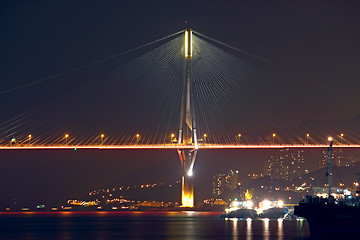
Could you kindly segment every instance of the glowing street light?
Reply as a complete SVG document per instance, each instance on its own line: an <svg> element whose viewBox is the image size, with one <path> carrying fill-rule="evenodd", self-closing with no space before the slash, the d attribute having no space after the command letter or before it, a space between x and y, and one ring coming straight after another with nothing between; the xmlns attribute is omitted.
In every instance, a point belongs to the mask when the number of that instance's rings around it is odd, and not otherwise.
<svg viewBox="0 0 360 240"><path fill-rule="evenodd" d="M136 134L136 145L138 143L140 138L140 134Z"/></svg>
<svg viewBox="0 0 360 240"><path fill-rule="evenodd" d="M174 136L175 138L175 134L172 133L170 136L170 143L174 142L173 141Z"/></svg>
<svg viewBox="0 0 360 240"><path fill-rule="evenodd" d="M275 141L276 134L274 133L272 134L273 140L273 144Z"/></svg>
<svg viewBox="0 0 360 240"><path fill-rule="evenodd" d="M242 136L239 132L238 137L239 142L240 144L241 136Z"/></svg>
<svg viewBox="0 0 360 240"><path fill-rule="evenodd" d="M30 144L32 136L32 135L30 135L32 134L28 135L28 140Z"/></svg>
<svg viewBox="0 0 360 240"><path fill-rule="evenodd" d="M11 144L11 145L16 143L16 141L15 137L13 137L10 142Z"/></svg>
<svg viewBox="0 0 360 240"><path fill-rule="evenodd" d="M328 137L328 141L331 142L333 141L333 138L332 137Z"/></svg>
<svg viewBox="0 0 360 240"><path fill-rule="evenodd" d="M101 139L101 143L105 142L104 141L104 136L106 135L102 134L100 135Z"/></svg>
<svg viewBox="0 0 360 240"><path fill-rule="evenodd" d="M67 144L67 140L69 136L69 134L65 134L65 141Z"/></svg>
<svg viewBox="0 0 360 240"><path fill-rule="evenodd" d="M307 134L306 134L306 142L308 145L309 137L311 135Z"/></svg>
<svg viewBox="0 0 360 240"><path fill-rule="evenodd" d="M203 135L204 139L204 143L206 143L207 134L206 133Z"/></svg>
<svg viewBox="0 0 360 240"><path fill-rule="evenodd" d="M340 143L342 143L342 139L344 135L342 132L340 135Z"/></svg>
<svg viewBox="0 0 360 240"><path fill-rule="evenodd" d="M170 143L172 143L177 140L174 140L175 134L171 133L173 134L170 134Z"/></svg>

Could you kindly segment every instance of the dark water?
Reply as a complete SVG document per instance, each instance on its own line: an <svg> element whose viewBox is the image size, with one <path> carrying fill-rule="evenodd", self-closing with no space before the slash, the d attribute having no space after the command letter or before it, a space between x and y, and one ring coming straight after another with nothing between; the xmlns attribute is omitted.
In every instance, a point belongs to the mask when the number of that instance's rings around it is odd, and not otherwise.
<svg viewBox="0 0 360 240"><path fill-rule="evenodd" d="M77 239L95 240L116 239L191 239L195 240L202 239L235 239L256 240L260 239L269 240L308 239L309 233L308 224L304 221L252 220L254 221L223 219L219 219L219 213L207 212L83 212L77 213L73 212L65 213L57 212L43 213L39 213L21 212L23 213L0 213L0 239L62 239L66 240Z"/></svg>

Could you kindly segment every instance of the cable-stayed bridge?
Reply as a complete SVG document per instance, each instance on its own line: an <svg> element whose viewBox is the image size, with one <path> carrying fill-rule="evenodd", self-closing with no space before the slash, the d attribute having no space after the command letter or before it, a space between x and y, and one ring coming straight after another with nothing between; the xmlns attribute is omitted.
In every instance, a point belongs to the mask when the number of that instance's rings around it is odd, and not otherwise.
<svg viewBox="0 0 360 240"><path fill-rule="evenodd" d="M0 150L55 149L177 149L184 172L182 194L182 205L189 207L194 207L192 173L198 149L220 149L319 148L326 148L328 135L334 136L335 147L360 148L360 121L352 119L341 122L316 122L298 123L285 113L275 117L272 109L258 107L263 105L274 106L280 102L271 95L272 84L266 81L269 68L277 68L276 65L262 58L226 44L190 29L186 29L122 53L61 73L20 86L0 92L1 95L32 89L37 94L44 95L44 100L33 106L30 100L19 104L19 109L26 109L13 118L3 121L0 125ZM258 102L257 95L265 95L266 101ZM61 81L54 87L51 83ZM40 86L40 90L35 89Z"/></svg>
<svg viewBox="0 0 360 240"><path fill-rule="evenodd" d="M185 70L185 31L180 31L133 49L42 79L11 89L1 91L0 95L17 107L9 109L15 116L9 119L0 118L0 146L60 146L64 145L85 146L105 145L109 146L130 145L165 145L178 143ZM278 72L283 70L266 60L233 47L193 30L192 44L191 69L193 108L195 112L193 118L196 123L197 139L200 145L279 145L327 145L327 136L333 136L334 144L355 145L360 144L360 121L356 119L346 119L342 121L310 121L306 120L299 121L285 112L277 115L276 107L282 102L291 102L291 99L281 99L281 96L271 96L273 89L279 86L269 82L267 74L273 74L267 70L274 67ZM30 98L18 102L17 96L30 92ZM260 100L259 94L267 101ZM32 98L41 99L33 102Z"/></svg>

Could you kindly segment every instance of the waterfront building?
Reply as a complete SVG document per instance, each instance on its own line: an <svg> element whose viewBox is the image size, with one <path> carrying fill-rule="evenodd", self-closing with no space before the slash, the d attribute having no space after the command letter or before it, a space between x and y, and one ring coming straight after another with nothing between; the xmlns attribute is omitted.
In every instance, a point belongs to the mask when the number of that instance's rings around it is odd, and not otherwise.
<svg viewBox="0 0 360 240"><path fill-rule="evenodd" d="M217 173L213 178L213 195L216 197L221 195L226 192L230 192L236 190L238 186L238 174L239 174L237 170L230 170L229 172L225 173Z"/></svg>
<svg viewBox="0 0 360 240"><path fill-rule="evenodd" d="M345 166L346 167L354 166L356 162L357 159L355 159L347 157L344 156L344 152L343 149L334 149L332 152L332 163L334 166L343 167ZM327 166L328 156L327 151L323 151L323 157L319 162L319 169Z"/></svg>
<svg viewBox="0 0 360 240"><path fill-rule="evenodd" d="M265 174L269 176L274 179L290 180L305 173L304 164L304 150L300 150L292 149L286 148L288 149L281 149L278 154L271 155L265 163Z"/></svg>

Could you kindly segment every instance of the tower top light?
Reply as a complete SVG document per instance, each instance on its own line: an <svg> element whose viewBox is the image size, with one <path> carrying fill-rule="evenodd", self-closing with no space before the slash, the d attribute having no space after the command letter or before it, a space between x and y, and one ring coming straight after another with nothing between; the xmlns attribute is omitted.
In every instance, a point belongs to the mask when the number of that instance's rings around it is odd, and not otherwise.
<svg viewBox="0 0 360 240"><path fill-rule="evenodd" d="M192 30L189 28L188 27L185 31L185 57L187 58L191 58L192 56Z"/></svg>

